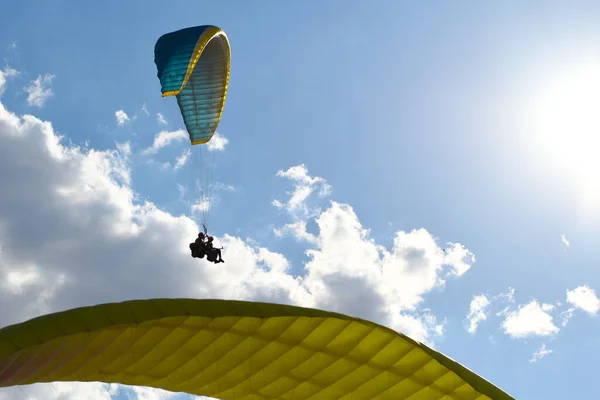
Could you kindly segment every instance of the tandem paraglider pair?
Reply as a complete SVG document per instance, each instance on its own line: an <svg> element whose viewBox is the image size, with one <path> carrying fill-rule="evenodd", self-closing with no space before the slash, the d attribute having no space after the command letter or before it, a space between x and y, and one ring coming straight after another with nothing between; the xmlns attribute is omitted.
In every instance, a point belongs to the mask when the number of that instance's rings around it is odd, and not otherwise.
<svg viewBox="0 0 600 400"><path fill-rule="evenodd" d="M176 97L191 144L191 162L198 163L192 167L192 187L197 190L199 204L210 204L213 171L214 155L206 154L212 150L208 144L216 132L224 107L228 87L230 70L230 48L228 39L224 31L214 25L204 25L179 30L161 36L155 44L154 59L163 97L168 96ZM206 255L208 261L217 263L224 262L221 257L221 249L215 249L212 244L212 237L208 235L207 227L209 207L202 207L202 225L204 229L194 243L189 243L193 258L202 258Z"/></svg>
<svg viewBox="0 0 600 400"><path fill-rule="evenodd" d="M194 243L190 243L189 247L193 258L202 258L206 255L208 261L216 263L225 263L221 256L221 249L213 247L213 240L214 240L212 236L207 236L201 231Z"/></svg>

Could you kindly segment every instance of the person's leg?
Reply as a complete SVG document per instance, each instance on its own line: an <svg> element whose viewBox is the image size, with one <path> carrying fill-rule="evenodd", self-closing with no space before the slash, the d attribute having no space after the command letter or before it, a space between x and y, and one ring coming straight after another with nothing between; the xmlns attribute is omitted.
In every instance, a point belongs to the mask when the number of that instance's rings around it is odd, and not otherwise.
<svg viewBox="0 0 600 400"><path fill-rule="evenodd" d="M216 259L214 250L212 251L208 251L206 252L207 260L210 262L215 262L215 258Z"/></svg>

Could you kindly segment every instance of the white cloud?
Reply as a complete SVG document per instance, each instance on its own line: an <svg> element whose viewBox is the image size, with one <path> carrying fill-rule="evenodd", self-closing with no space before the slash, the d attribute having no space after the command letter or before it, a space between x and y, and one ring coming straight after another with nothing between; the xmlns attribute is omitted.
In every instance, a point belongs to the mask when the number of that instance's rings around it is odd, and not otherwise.
<svg viewBox="0 0 600 400"><path fill-rule="evenodd" d="M176 393L169 392L159 389L148 387L132 387L132 390L135 394L137 400L167 400L173 398L178 395L174 394ZM209 398L195 396L192 398L199 399L207 399Z"/></svg>
<svg viewBox="0 0 600 400"><path fill-rule="evenodd" d="M528 361L531 363L535 363L539 361L544 357L554 352L552 351L554 350L547 349L545 344L542 344L542 345L539 350L533 353L532 358Z"/></svg>
<svg viewBox="0 0 600 400"><path fill-rule="evenodd" d="M174 168L176 170L182 168L188 161L192 152L188 149L186 149L177 157L176 162Z"/></svg>
<svg viewBox="0 0 600 400"><path fill-rule="evenodd" d="M272 202L272 205L279 209L283 209L285 206L282 202L276 199L275 198Z"/></svg>
<svg viewBox="0 0 600 400"><path fill-rule="evenodd" d="M0 389L0 400L53 400L78 400L82 399L91 400L111 400L117 398L123 398L141 400L169 400L182 399L181 394L169 392L159 389L147 387L137 387L124 385L108 384L97 382L51 382L53 383L36 384L24 386L4 388ZM187 399L210 400L210 398L201 396L186 396Z"/></svg>
<svg viewBox="0 0 600 400"><path fill-rule="evenodd" d="M280 228L274 228L275 235L279 237L290 235L299 241L305 241L311 243L316 243L316 236L306 231L307 219L318 215L322 211L317 207L310 207L308 203L308 199L315 191L315 189L319 189L317 193L319 197L327 197L331 192L331 188L323 178L310 176L307 169L303 163L289 168L285 171L280 169L277 173L276 176L285 178L294 182L294 191L288 192L289 198L285 203L276 199L272 200L272 205L281 210L287 210L294 220Z"/></svg>
<svg viewBox="0 0 600 400"><path fill-rule="evenodd" d="M281 237L289 234L296 238L297 240L301 241L305 241L311 243L317 243L317 237L311 233L307 232L306 222L301 220L286 224L280 228L274 228L274 232L276 236Z"/></svg>
<svg viewBox="0 0 600 400"><path fill-rule="evenodd" d="M549 312L555 310L556 306L552 304L547 303L543 303L541 307L544 312Z"/></svg>
<svg viewBox="0 0 600 400"><path fill-rule="evenodd" d="M476 330L479 322L488 318L492 311L496 317L503 317L502 325L504 332L514 338L521 338L533 336L546 336L559 333L559 328L555 325L566 326L577 308L584 310L592 315L596 315L600 308L600 301L596 296L594 291L586 285L567 291L567 302L573 306L565 309L559 300L552 303L539 303L536 299L515 309L515 291L512 287L506 292L490 297L482 295L473 297L470 310L467 319L471 324L466 328L469 332ZM502 303L507 305L498 311L493 311L492 306L497 307ZM559 321L555 324L554 317Z"/></svg>
<svg viewBox="0 0 600 400"><path fill-rule="evenodd" d="M24 265L17 268L14 267L10 268L6 260L2 260L3 262L5 271L4 276L4 280L1 284L5 290L14 294L20 294L24 292L28 286L39 283L40 277L40 272L35 266L29 265Z"/></svg>
<svg viewBox="0 0 600 400"><path fill-rule="evenodd" d="M168 123L164 117L161 113L157 113L157 120L160 124L167 125Z"/></svg>
<svg viewBox="0 0 600 400"><path fill-rule="evenodd" d="M472 253L460 244L456 243L447 243L451 246L445 250L444 264L449 265L453 267L449 273L460 276L470 269L471 265L475 262L475 257L473 253Z"/></svg>
<svg viewBox="0 0 600 400"><path fill-rule="evenodd" d="M443 251L436 243L434 238L424 229L414 230L410 232L397 231L391 251L377 244L369 236L369 231L361 226L355 213L349 205L332 202L330 207L318 216L316 220L319 230L316 248L307 250L310 259L306 264L307 275L303 278L303 283L311 295L309 305L350 313L369 319L386 323L397 329L403 330L409 326L408 319L413 323L419 321L424 330L431 334L441 331L436 324L423 325L422 316L415 314L423 300L423 296L434 288L443 285L444 265ZM426 334L418 339L426 339Z"/></svg>
<svg viewBox="0 0 600 400"><path fill-rule="evenodd" d="M123 111L125 110L119 110L115 112L116 122L117 120L117 125L122 126L124 125L131 120L129 116Z"/></svg>
<svg viewBox="0 0 600 400"><path fill-rule="evenodd" d="M553 322L553 318L535 299L529 303L520 307L515 311L508 312L506 318L503 322L504 332L514 338L523 338L531 336L547 336L559 333L559 328Z"/></svg>
<svg viewBox="0 0 600 400"><path fill-rule="evenodd" d="M178 183L177 185L179 193L179 200L183 200L187 191L187 187L183 185Z"/></svg>
<svg viewBox="0 0 600 400"><path fill-rule="evenodd" d="M570 245L570 241L566 238L565 234L561 234L561 242L567 247L571 246Z"/></svg>
<svg viewBox="0 0 600 400"><path fill-rule="evenodd" d="M215 133L207 145L209 151L222 151L224 150L226 145L228 144L229 140L218 132L215 132Z"/></svg>
<svg viewBox="0 0 600 400"><path fill-rule="evenodd" d="M199 228L189 217L171 215L149 202L140 203L131 187L130 147L126 142L107 152L63 144L50 124L30 115L20 117L7 111L0 102L0 186L3 194L0 199L0 327L42 314L87 305L138 298L174 297L247 299L315 307L346 313L385 324L426 343L443 334L446 321L439 321L431 311L420 308L427 293L444 285L444 278L468 269L475 258L461 245L452 245L458 255L448 256L426 229L397 232L389 249L377 244L360 222L351 205L334 202L316 216L317 233L309 234L299 224L295 229L310 238L313 247L307 251L307 263L295 267L303 272L302 277L292 274L291 263L284 255L228 234L216 238L218 247L223 246L226 263L218 265L191 258L187 244L195 238ZM310 178L303 167L279 172L297 185L310 185L314 189L325 182L322 178ZM187 138L184 131L158 134L151 149L156 151L172 141ZM99 393L90 398L101 399L108 386L99 386ZM71 398L83 398L74 393Z"/></svg>
<svg viewBox="0 0 600 400"><path fill-rule="evenodd" d="M30 82L28 86L24 88L28 95L27 100L28 104L32 106L43 107L46 100L54 95L51 87L52 81L56 76L47 73L43 75L40 75L34 80Z"/></svg>
<svg viewBox="0 0 600 400"><path fill-rule="evenodd" d="M413 338L427 338L433 336L439 337L443 335L446 321L438 322L436 317L432 314L426 312L421 315L417 315L404 313L399 313L392 316L390 326Z"/></svg>
<svg viewBox="0 0 600 400"><path fill-rule="evenodd" d="M587 285L580 286L572 290L567 290L567 302L575 307L580 309L593 316L597 315L597 314L600 309L600 299L596 295L595 291Z"/></svg>
<svg viewBox="0 0 600 400"><path fill-rule="evenodd" d="M187 139L190 136L183 130L177 130L175 131L161 131L155 136L154 141L151 147L146 148L143 152L145 154L155 154L162 148L167 146L173 142Z"/></svg>
<svg viewBox="0 0 600 400"><path fill-rule="evenodd" d="M323 181L320 186L321 186L319 190L318 195L320 197L325 197L329 196L332 192L332 187L327 183Z"/></svg>
<svg viewBox="0 0 600 400"><path fill-rule="evenodd" d="M143 114L146 114L146 116L149 116L149 111L148 111L146 103L144 102L141 108L141 111L145 113Z"/></svg>
<svg viewBox="0 0 600 400"><path fill-rule="evenodd" d="M575 310L575 308L570 308L562 312L561 313L562 321L561 323L562 327L565 327L573 315Z"/></svg>
<svg viewBox="0 0 600 400"><path fill-rule="evenodd" d="M281 209L285 208L292 213L298 218L306 218L316 213L310 211L319 211L317 210L310 210L306 203L307 199L312 194L316 187L320 187L319 195L326 196L331 193L331 188L322 177L312 177L308 174L308 170L304 164L289 167L286 171L279 170L275 176L286 178L294 182L295 186L294 191L289 193L289 199L285 204L278 200L273 200L273 205Z"/></svg>
<svg viewBox="0 0 600 400"><path fill-rule="evenodd" d="M289 168L286 171L280 170L277 172L277 176L282 177L298 182L310 185L313 185L317 183L325 182L324 178L318 177L312 177L308 175L308 170L304 164L300 164Z"/></svg>
<svg viewBox="0 0 600 400"><path fill-rule="evenodd" d="M501 293L494 298L502 299L506 302L510 304L514 304L515 302L515 296L514 298L515 293L515 289L510 287L506 293Z"/></svg>
<svg viewBox="0 0 600 400"><path fill-rule="evenodd" d="M536 299L525 305L514 308L515 302L515 292L514 288L509 288L507 292L501 293L494 296L482 295L474 295L470 304L470 309L466 318L468 323L466 328L469 333L476 333L477 329L482 321L486 321L490 315L503 318L502 322L502 326L505 333L514 338L521 338L531 336L545 336L558 333L559 329L554 325L552 312L558 312L558 307L562 306L559 301L555 304L547 303L539 303ZM572 313L567 311L560 313L561 321L561 326L565 326Z"/></svg>
<svg viewBox="0 0 600 400"><path fill-rule="evenodd" d="M505 293L501 293L493 297L492 302L501 301L508 304L505 308L500 311L496 313L496 316L506 316L511 308L515 303L514 292L515 294L515 288L511 288Z"/></svg>
<svg viewBox="0 0 600 400"><path fill-rule="evenodd" d="M468 322L469 320L469 325L467 329L469 333L475 333L480 322L485 321L487 318L485 312L486 308L490 305L490 301L486 295L475 295L470 304L470 310L467 316Z"/></svg>
<svg viewBox="0 0 600 400"><path fill-rule="evenodd" d="M111 400L118 392L118 386L114 384L107 384L95 382L85 383L57 382L52 383L27 385L27 386L12 387L0 389L0 400L17 400L21 399L34 400L49 400L53 399L58 400L78 400L82 399L95 400Z"/></svg>
<svg viewBox="0 0 600 400"><path fill-rule="evenodd" d="M226 184L219 182L215 182L214 184L213 182L213 187L217 190L229 191L231 192L236 190L237 189L233 186L228 184Z"/></svg>
<svg viewBox="0 0 600 400"><path fill-rule="evenodd" d="M308 198L312 192L312 187L305 185L298 185L294 191L287 204L289 210L294 211L302 209L306 207L305 202Z"/></svg>
<svg viewBox="0 0 600 400"><path fill-rule="evenodd" d="M197 203L192 205L192 211L196 213L209 211L212 205L212 201L207 198L203 198L199 200L198 199Z"/></svg>
<svg viewBox="0 0 600 400"><path fill-rule="evenodd" d="M6 84L9 78L15 77L19 75L19 72L15 69L14 69L7 66L2 70L0 70L0 96L3 94L6 88Z"/></svg>

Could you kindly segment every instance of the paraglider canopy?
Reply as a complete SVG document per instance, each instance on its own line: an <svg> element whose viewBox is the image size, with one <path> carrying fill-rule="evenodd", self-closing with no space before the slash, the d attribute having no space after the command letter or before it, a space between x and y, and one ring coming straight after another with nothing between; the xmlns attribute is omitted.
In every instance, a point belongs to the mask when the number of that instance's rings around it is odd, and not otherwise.
<svg viewBox="0 0 600 400"><path fill-rule="evenodd" d="M156 42L154 50L154 58L163 96L175 96L185 127L190 139L191 148L186 156L189 160L188 164L190 171L192 193L196 195L194 210L200 212L202 217L200 222L206 234L208 230L208 221L209 211L213 204L212 191L215 157L215 153L211 149L211 141L215 134L223 112L228 88L230 69L230 45L225 32L218 27L211 25L204 25L183 29L162 35Z"/></svg>
<svg viewBox="0 0 600 400"><path fill-rule="evenodd" d="M284 305L241 301L174 299L150 299L85 307L48 315L0 329L0 387L52 381L98 381L147 386L222 399L342 399L346 400L389 399L430 399L515 400L510 395L446 356L402 334L375 323L332 312Z"/></svg>
<svg viewBox="0 0 600 400"><path fill-rule="evenodd" d="M207 143L212 137L219 123L223 110L227 93L230 70L230 47L226 34L220 28L210 25L206 25L183 29L160 36L155 45L155 62L163 96L176 96L192 145Z"/></svg>

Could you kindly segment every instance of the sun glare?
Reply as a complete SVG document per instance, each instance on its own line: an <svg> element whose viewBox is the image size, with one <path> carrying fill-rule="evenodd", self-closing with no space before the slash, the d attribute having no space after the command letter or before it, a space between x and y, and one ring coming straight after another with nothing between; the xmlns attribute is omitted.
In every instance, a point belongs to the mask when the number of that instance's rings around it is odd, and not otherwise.
<svg viewBox="0 0 600 400"><path fill-rule="evenodd" d="M535 145L541 156L548 159L571 179L577 189L580 203L587 211L600 212L600 58L582 64L577 68L565 69L546 84L535 100L533 111L534 135Z"/></svg>

